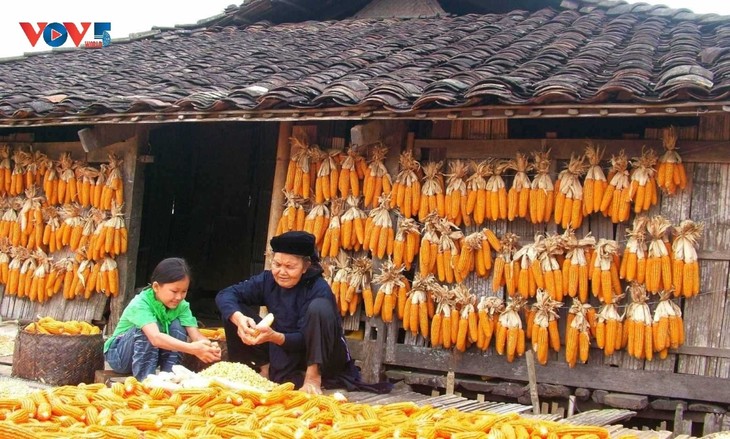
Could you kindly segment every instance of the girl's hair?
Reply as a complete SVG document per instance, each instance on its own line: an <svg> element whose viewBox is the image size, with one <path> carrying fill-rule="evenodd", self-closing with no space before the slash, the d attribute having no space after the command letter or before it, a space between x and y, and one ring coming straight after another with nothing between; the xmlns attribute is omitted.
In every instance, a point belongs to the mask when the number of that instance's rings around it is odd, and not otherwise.
<svg viewBox="0 0 730 439"><path fill-rule="evenodd" d="M156 282L161 285L163 284L172 283L191 277L190 268L186 261L181 258L166 258L158 263L151 276L150 282L152 283Z"/></svg>

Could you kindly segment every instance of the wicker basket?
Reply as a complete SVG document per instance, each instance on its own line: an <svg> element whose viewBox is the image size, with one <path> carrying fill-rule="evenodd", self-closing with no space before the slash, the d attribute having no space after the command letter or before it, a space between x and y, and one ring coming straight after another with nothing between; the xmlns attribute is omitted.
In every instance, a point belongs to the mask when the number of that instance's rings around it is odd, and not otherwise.
<svg viewBox="0 0 730 439"><path fill-rule="evenodd" d="M59 335L33 334L19 329L15 344L12 369L12 376L27 379L38 381L53 385L76 385L82 383L93 383L95 371L104 369L103 345L104 341L101 334L91 335Z"/></svg>
<svg viewBox="0 0 730 439"><path fill-rule="evenodd" d="M195 372L199 372L208 367L214 363L205 363L193 355L184 353L182 356L181 364L190 370ZM227 345L226 341L219 340L215 341L218 343L221 349L221 361L228 361L228 356Z"/></svg>

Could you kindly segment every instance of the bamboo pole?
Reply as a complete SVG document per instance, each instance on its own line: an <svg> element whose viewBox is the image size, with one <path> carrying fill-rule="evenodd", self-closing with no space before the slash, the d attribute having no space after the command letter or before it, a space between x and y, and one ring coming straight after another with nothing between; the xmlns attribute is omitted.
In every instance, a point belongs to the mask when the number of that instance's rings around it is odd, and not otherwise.
<svg viewBox="0 0 730 439"><path fill-rule="evenodd" d="M290 158L290 145L289 141L292 131L292 122L280 122L279 129L275 166L275 172L272 193L272 197L268 225L267 244L275 234L278 222L283 212L285 199L284 198L283 190L285 186L287 169ZM266 255L265 268L270 268L270 255Z"/></svg>

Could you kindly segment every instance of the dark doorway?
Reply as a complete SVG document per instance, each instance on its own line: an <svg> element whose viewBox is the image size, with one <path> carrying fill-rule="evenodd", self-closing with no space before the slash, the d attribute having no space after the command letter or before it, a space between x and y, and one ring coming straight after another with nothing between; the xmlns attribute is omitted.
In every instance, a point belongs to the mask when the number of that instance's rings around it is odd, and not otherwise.
<svg viewBox="0 0 730 439"><path fill-rule="evenodd" d="M277 125L252 123L204 123L200 124L176 124L154 130L150 135L150 153L155 161L146 167L141 237L137 268L136 287L145 287L156 264L163 258L174 256L185 258L192 267L193 279L188 297L194 312L200 318L213 318L216 312L213 300L216 292L229 285L240 281L263 268L276 148Z"/></svg>

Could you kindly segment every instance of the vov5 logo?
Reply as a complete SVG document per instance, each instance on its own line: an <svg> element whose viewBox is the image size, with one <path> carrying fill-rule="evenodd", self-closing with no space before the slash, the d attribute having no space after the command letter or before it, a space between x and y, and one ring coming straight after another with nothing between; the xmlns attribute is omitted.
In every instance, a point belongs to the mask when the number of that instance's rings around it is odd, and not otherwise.
<svg viewBox="0 0 730 439"><path fill-rule="evenodd" d="M67 41L70 38L76 47L80 46L86 34L91 26L92 22L81 22L77 27L77 23L67 22L60 23L58 22L37 22L37 30L30 22L21 22L19 23L31 45L35 47L41 36L46 44L51 47L55 48L63 46ZM98 48L108 46L111 42L111 37L109 33L111 26L111 22L95 22L93 25L93 40L87 40L83 43L85 48Z"/></svg>

